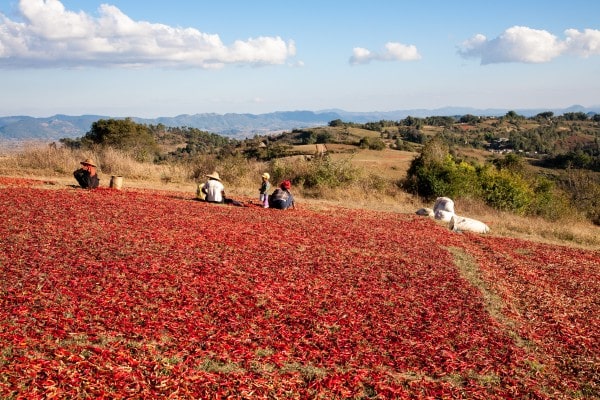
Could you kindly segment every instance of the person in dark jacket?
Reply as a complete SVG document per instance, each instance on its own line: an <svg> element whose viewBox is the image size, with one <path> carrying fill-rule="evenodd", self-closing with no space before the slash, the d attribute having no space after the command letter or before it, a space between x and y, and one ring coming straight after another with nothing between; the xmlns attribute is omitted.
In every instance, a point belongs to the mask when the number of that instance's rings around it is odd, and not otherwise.
<svg viewBox="0 0 600 400"><path fill-rule="evenodd" d="M290 208L295 209L294 198L292 194L290 193L291 183L289 180L285 180L280 184L279 188L274 191L268 198L269 203L269 207L284 210Z"/></svg>
<svg viewBox="0 0 600 400"><path fill-rule="evenodd" d="M82 167L74 171L74 176L77 181L82 188L89 189L96 189L99 185L99 178L97 174L97 167L93 161L89 158L81 162Z"/></svg>

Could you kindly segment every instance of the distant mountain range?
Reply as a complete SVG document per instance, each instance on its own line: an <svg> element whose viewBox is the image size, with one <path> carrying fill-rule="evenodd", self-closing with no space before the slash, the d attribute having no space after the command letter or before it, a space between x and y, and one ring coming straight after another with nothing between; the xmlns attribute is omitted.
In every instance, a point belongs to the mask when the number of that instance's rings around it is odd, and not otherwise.
<svg viewBox="0 0 600 400"><path fill-rule="evenodd" d="M137 123L157 125L161 124L171 127L189 127L230 137L241 138L311 127L327 125L331 121L339 119L345 122L363 123L384 120L398 121L410 116L414 117L443 116L461 116L469 114L479 116L503 116L511 109L481 109L458 107L446 107L435 109L418 109L383 112L349 112L337 109L317 111L287 111L262 114L241 114L233 113L223 114L207 113L150 119L131 117ZM40 118L25 116L14 116L0 117L0 141L57 141L62 138L77 138L83 136L90 130L92 123L100 119L121 118L108 116L94 115L71 116L65 115L55 115L50 117ZM600 113L600 106L589 108L575 105L565 109L512 109L518 114L528 117L550 111L558 116L569 112Z"/></svg>

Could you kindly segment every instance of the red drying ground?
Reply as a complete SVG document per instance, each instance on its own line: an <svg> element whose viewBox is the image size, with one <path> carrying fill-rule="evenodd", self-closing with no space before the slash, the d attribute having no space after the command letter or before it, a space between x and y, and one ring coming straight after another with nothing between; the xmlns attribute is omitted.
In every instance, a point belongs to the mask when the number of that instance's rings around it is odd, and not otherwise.
<svg viewBox="0 0 600 400"><path fill-rule="evenodd" d="M301 208L290 211L215 205L194 201L191 194L103 189L89 191L78 189L44 190L30 183L2 178L0 184L0 398L31 399L39 398L102 399L145 398L357 398L457 398L480 399L511 398L592 398L600 396L599 378L600 352L600 253L495 237L451 233L431 219L410 215L341 209L326 213ZM468 278L456 254L471 260L478 279ZM497 298L500 305L487 304Z"/></svg>

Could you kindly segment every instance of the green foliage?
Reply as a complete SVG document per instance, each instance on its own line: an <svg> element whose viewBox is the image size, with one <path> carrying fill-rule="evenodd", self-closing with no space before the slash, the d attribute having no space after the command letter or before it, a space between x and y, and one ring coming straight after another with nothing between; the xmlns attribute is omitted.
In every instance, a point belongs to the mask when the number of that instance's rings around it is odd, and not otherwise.
<svg viewBox="0 0 600 400"><path fill-rule="evenodd" d="M420 167L415 170L415 174L411 176L412 180L410 181L409 188L414 192L427 199L433 199L440 196L452 196L453 194L447 171L442 163L432 163L425 166Z"/></svg>
<svg viewBox="0 0 600 400"><path fill-rule="evenodd" d="M404 184L405 188L410 192L417 194L427 199L432 199L442 196L455 196L461 191L460 186L467 185L472 181L467 170L464 166L459 168L451 156L449 151L449 147L439 135L426 142L419 156L413 160L407 174L407 178Z"/></svg>
<svg viewBox="0 0 600 400"><path fill-rule="evenodd" d="M463 115L459 120L459 122L464 123L474 124L478 122L480 118L480 117L469 114L465 114L467 115Z"/></svg>
<svg viewBox="0 0 600 400"><path fill-rule="evenodd" d="M571 112L567 113L564 113L563 116L564 119L570 121L584 121L588 119L588 117L586 113L580 112Z"/></svg>
<svg viewBox="0 0 600 400"><path fill-rule="evenodd" d="M519 214L530 214L541 215L551 218L556 218L564 212L562 206L548 207L554 201L563 200L556 194L552 185L545 181L531 182L523 176L523 160L518 156L510 155L501 160L497 160L495 168L491 165L483 166L475 166L463 161L455 161L441 137L436 137L426 144L418 157L413 160L410 167L404 184L407 189L429 200L443 196L455 198L460 197L469 197L481 199L487 204L494 208Z"/></svg>
<svg viewBox="0 0 600 400"><path fill-rule="evenodd" d="M81 140L82 146L89 149L95 146L110 147L119 150L126 151L133 155L137 161L153 161L158 154L158 147L156 142L148 127L145 125L135 123L131 118L119 120L117 119L99 120L93 123L90 130Z"/></svg>
<svg viewBox="0 0 600 400"><path fill-rule="evenodd" d="M169 155L177 157L184 157L193 156L201 154L209 154L217 152L220 149L236 143L236 141L220 135L200 130L196 128L184 127L170 127L150 126L150 130L163 141L168 137L181 140L185 142L185 146L179 148L175 151L171 152Z"/></svg>
<svg viewBox="0 0 600 400"><path fill-rule="evenodd" d="M516 113L515 111L511 110L506 113L505 118L509 120L509 121L513 121L525 119L525 117Z"/></svg>
<svg viewBox="0 0 600 400"><path fill-rule="evenodd" d="M379 138L372 138L364 137L360 139L359 143L359 147L365 149L378 150L382 150L386 148L386 145L384 141Z"/></svg>
<svg viewBox="0 0 600 400"><path fill-rule="evenodd" d="M499 158L492 161L492 164L499 170L506 170L516 174L522 173L526 170L526 165L525 161L522 157L518 155L513 153L508 153L503 158Z"/></svg>
<svg viewBox="0 0 600 400"><path fill-rule="evenodd" d="M394 147L395 149L403 151L416 151L415 146L407 141L401 140L403 139L399 137L395 139Z"/></svg>
<svg viewBox="0 0 600 400"><path fill-rule="evenodd" d="M492 207L499 210L509 211L523 215L527 212L529 206L532 201L534 194L527 181L517 174L507 170L497 170L489 168L483 168L479 174L480 190L480 195L485 202Z"/></svg>
<svg viewBox="0 0 600 400"><path fill-rule="evenodd" d="M454 117L446 116L433 116L429 117L425 117L425 124L433 126L449 127L456 122L455 118Z"/></svg>
<svg viewBox="0 0 600 400"><path fill-rule="evenodd" d="M556 221L566 216L574 214L571 209L568 197L565 192L558 189L555 183L547 178L539 176L535 180L532 185L534 195L528 209L527 214L543 217L545 220Z"/></svg>
<svg viewBox="0 0 600 400"><path fill-rule="evenodd" d="M478 180L476 168L468 163L464 162L456 162L449 153L447 154L443 161L434 160L421 165L411 166L411 171L407 180L407 187L410 191L430 200L440 196L455 197L469 197L476 193L478 188L477 185Z"/></svg>
<svg viewBox="0 0 600 400"><path fill-rule="evenodd" d="M549 119L553 117L554 115L554 113L550 111L548 111L546 112L539 113L534 117L537 119Z"/></svg>
<svg viewBox="0 0 600 400"><path fill-rule="evenodd" d="M402 121L402 125L410 127L414 127L415 129L419 130L423 127L424 123L424 120L420 118L417 118L409 116Z"/></svg>
<svg viewBox="0 0 600 400"><path fill-rule="evenodd" d="M426 139L425 135L415 128L412 127L410 128L402 131L403 137L403 139L409 142L421 144L425 143Z"/></svg>
<svg viewBox="0 0 600 400"><path fill-rule="evenodd" d="M558 168L565 169L569 168L586 169L598 172L600 172L600 157L588 154L580 150L579 150L544 158L539 164L548 168Z"/></svg>
<svg viewBox="0 0 600 400"><path fill-rule="evenodd" d="M81 140L77 139L65 138L61 138L59 141L63 146L69 149L74 150L81 149L82 145Z"/></svg>
<svg viewBox="0 0 600 400"><path fill-rule="evenodd" d="M327 157L315 158L309 161L297 159L298 160L284 160L278 159L271 162L270 168L273 182L277 182L286 179L291 180L294 185L300 185L306 188L312 189L317 188L333 188L345 186L357 180L360 174L358 169L353 167L349 159L334 161Z"/></svg>
<svg viewBox="0 0 600 400"><path fill-rule="evenodd" d="M317 134L316 139L316 143L323 144L327 143L331 143L333 139L333 136L331 132L327 131L319 131Z"/></svg>
<svg viewBox="0 0 600 400"><path fill-rule="evenodd" d="M314 132L305 132L301 137L303 145L304 144L313 144L317 143L317 134Z"/></svg>
<svg viewBox="0 0 600 400"><path fill-rule="evenodd" d="M271 144L267 149L265 159L268 160L279 158L284 156L288 153L291 148L291 146L283 144Z"/></svg>
<svg viewBox="0 0 600 400"><path fill-rule="evenodd" d="M571 203L575 205L580 212L584 213L586 217L597 225L600 225L600 175L597 173L569 168L566 172L566 178L561 181L560 185L571 197Z"/></svg>

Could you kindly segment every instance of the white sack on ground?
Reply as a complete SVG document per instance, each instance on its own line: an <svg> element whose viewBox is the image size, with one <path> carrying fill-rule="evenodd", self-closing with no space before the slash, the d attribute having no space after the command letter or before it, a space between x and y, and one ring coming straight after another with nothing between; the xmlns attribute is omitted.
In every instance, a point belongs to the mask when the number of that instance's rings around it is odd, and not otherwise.
<svg viewBox="0 0 600 400"><path fill-rule="evenodd" d="M435 202L433 207L434 213L440 210L443 211L449 212L453 214L455 213L454 206L454 202L450 198L444 197L438 197Z"/></svg>
<svg viewBox="0 0 600 400"><path fill-rule="evenodd" d="M452 231L459 232L467 231L477 233L487 233L491 230L486 224L480 221L470 218L453 215L450 220L449 227Z"/></svg>
<svg viewBox="0 0 600 400"><path fill-rule="evenodd" d="M450 222L451 219L455 214L452 212L442 210L438 210L434 212L434 217L436 220L440 220L444 222Z"/></svg>
<svg viewBox="0 0 600 400"><path fill-rule="evenodd" d="M417 215L424 216L434 217L434 213L433 209L429 208L421 208L416 211L416 212Z"/></svg>

